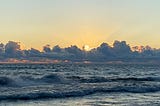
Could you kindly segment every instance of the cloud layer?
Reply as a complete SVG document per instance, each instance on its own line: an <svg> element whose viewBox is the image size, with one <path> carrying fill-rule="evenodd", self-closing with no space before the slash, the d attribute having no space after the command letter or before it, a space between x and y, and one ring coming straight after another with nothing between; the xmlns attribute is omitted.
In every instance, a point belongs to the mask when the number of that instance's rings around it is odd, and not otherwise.
<svg viewBox="0 0 160 106"><path fill-rule="evenodd" d="M20 43L18 42L10 41L6 44L1 43L0 46L0 57L1 61L4 61L12 59L24 60L35 61L57 60L66 61L73 61L80 62L84 61L99 62L118 61L124 61L141 62L158 60L159 62L160 58L160 49L151 48L150 46L138 46L130 47L129 44L126 43L126 41L116 41L113 43L113 47L106 43L102 43L99 47L91 49L90 51L86 51L79 48L75 45L69 46L71 47L62 48L58 45L54 46L55 47L50 47L50 45L46 45L43 47L43 51L35 50L37 49L32 48L28 50L21 50Z"/></svg>

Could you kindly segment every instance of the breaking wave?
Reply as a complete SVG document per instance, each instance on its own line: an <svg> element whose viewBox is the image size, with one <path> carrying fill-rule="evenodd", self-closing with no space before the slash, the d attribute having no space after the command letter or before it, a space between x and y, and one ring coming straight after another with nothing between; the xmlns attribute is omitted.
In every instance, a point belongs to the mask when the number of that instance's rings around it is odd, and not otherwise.
<svg viewBox="0 0 160 106"><path fill-rule="evenodd" d="M160 87L156 86L158 87L153 86L155 87L126 87L122 86L110 88L104 87L106 88L102 87L96 86L98 87L92 88L80 89L76 90L78 89L67 90L69 89L64 90L54 91L55 90L51 91L47 91L47 88L46 91L40 91L40 90L37 92L31 92L25 93L27 92L22 93L7 95L0 95L0 100L24 100L37 99L54 98L58 98L75 97L79 97L88 95L96 93L110 93L117 92L126 93L124 92L129 93L145 93L156 92L160 91Z"/></svg>
<svg viewBox="0 0 160 106"><path fill-rule="evenodd" d="M94 76L89 77L77 76L67 76L62 74L58 74L52 73L53 74L48 74L41 76L19 76L15 77L7 76L1 76L0 79L0 88L1 86L0 92L1 92L0 96L0 100L26 100L31 99L52 98L57 98L76 97L83 96L92 94L97 93L111 93L115 92L126 93L142 93L159 92L160 90L160 78L158 77L146 77L138 78L134 77L118 78L120 77L114 78Z"/></svg>
<svg viewBox="0 0 160 106"><path fill-rule="evenodd" d="M101 83L114 82L129 83L136 82L134 83L141 82L160 82L160 78L158 77L146 77L138 78L134 77L118 78L120 77L116 78L111 78L95 76L94 78L93 76L91 77L73 76L65 76L61 74L55 74L51 73L53 74L48 74L41 77L24 76L13 77L5 76L1 76L0 79L0 86L13 86L14 88L15 84L17 87L18 85L21 86L25 86L27 84L29 87L29 84L34 85L34 84L36 85L40 84L39 85L47 83L45 84L60 84L77 83Z"/></svg>

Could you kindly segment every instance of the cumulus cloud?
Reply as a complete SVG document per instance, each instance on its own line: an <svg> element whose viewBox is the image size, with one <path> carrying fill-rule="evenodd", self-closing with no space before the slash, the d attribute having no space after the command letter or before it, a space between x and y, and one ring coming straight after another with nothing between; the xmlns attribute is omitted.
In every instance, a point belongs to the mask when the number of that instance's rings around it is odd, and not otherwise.
<svg viewBox="0 0 160 106"><path fill-rule="evenodd" d="M21 52L20 43L19 42L9 41L5 46L5 54L10 57L17 57L21 56L22 53Z"/></svg>
<svg viewBox="0 0 160 106"><path fill-rule="evenodd" d="M75 45L69 46L71 47L62 48L58 45L55 46L51 49L50 45L45 45L42 52L34 48L32 48L28 50L21 50L21 47L19 42L10 41L6 44L0 44L0 57L1 59L10 58L14 58L31 60L52 59L62 60L79 61L86 61L84 60L93 61L103 61L122 60L131 60L131 59L135 60L140 59L142 60L148 58L160 58L160 49L154 49L149 46L134 46L131 51L131 47L125 42L127 41L116 41L113 43L113 47L106 43L102 43L99 47L91 49L90 51L86 51L79 48Z"/></svg>
<svg viewBox="0 0 160 106"><path fill-rule="evenodd" d="M62 47L61 49L59 45L57 45L53 47L52 51L58 53L62 52Z"/></svg>
<svg viewBox="0 0 160 106"><path fill-rule="evenodd" d="M32 48L29 50L28 49L29 56L41 56L41 52L39 50Z"/></svg>
<svg viewBox="0 0 160 106"><path fill-rule="evenodd" d="M130 46L127 44L126 45L126 41L118 41L116 40L113 44L113 50L117 57L121 57L125 56L125 57L130 55L132 51L131 50Z"/></svg>
<svg viewBox="0 0 160 106"><path fill-rule="evenodd" d="M75 45L67 48L65 48L65 52L69 52L68 53L73 55L73 57L71 58L83 59L84 53L85 52L80 49Z"/></svg>
<svg viewBox="0 0 160 106"><path fill-rule="evenodd" d="M113 48L106 43L102 43L97 49L97 51L101 53L107 57L111 57L115 55L113 51Z"/></svg>
<svg viewBox="0 0 160 106"><path fill-rule="evenodd" d="M47 45L43 47L43 51L47 53L51 52L50 44L49 46L47 43Z"/></svg>
<svg viewBox="0 0 160 106"><path fill-rule="evenodd" d="M3 47L6 46L2 43L0 43L0 54L3 54L5 52L5 48Z"/></svg>

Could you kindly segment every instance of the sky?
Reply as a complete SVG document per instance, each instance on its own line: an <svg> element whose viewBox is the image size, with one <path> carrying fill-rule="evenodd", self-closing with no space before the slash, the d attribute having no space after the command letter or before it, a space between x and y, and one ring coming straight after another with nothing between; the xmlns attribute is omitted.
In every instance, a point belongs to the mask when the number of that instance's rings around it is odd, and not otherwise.
<svg viewBox="0 0 160 106"><path fill-rule="evenodd" d="M114 40L124 40L132 46L137 45L149 45L153 47L160 48L160 42L159 44L160 34L160 0L0 0L0 42L6 43L11 40L21 42L24 48L29 48L33 47L41 50L43 45L49 44L52 46L59 44L62 47L66 47L72 45L76 45L81 48L84 45L88 45L91 47L95 47L99 46L103 42L108 42L111 46Z"/></svg>

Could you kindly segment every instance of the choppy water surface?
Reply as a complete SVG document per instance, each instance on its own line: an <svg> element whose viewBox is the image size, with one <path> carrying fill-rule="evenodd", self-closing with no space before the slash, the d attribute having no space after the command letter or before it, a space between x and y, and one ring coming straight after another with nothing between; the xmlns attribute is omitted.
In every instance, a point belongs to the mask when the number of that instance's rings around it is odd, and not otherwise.
<svg viewBox="0 0 160 106"><path fill-rule="evenodd" d="M137 105L149 105L156 106L160 105L160 65L144 65L128 64L130 65L122 64L0 64L0 106L54 106L61 106L59 105L66 106L73 106L77 105L82 106L91 106L120 105L128 105L132 106Z"/></svg>

